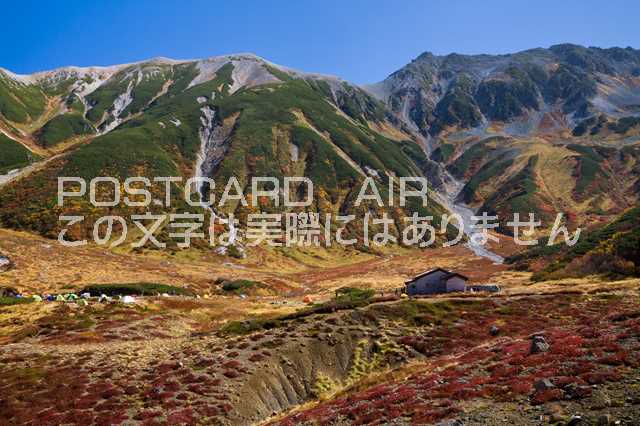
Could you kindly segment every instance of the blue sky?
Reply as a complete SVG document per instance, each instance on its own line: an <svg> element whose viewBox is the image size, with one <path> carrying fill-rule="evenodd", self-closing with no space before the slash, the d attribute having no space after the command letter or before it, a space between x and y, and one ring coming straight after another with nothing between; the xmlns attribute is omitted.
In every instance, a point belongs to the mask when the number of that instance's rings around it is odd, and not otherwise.
<svg viewBox="0 0 640 426"><path fill-rule="evenodd" d="M274 62L306 71L334 74L358 84L379 81L426 50L436 53L505 53L566 42L607 47L616 46L640 48L640 2L576 0L500 1L412 0L401 2L371 0L311 1L296 0L230 1L78 1L74 0L39 2L22 0L17 2L3 1L2 7L5 18L0 28L0 65L18 73L27 73L68 65L105 65L130 62L158 56L177 58L198 58L238 52L253 52Z"/></svg>

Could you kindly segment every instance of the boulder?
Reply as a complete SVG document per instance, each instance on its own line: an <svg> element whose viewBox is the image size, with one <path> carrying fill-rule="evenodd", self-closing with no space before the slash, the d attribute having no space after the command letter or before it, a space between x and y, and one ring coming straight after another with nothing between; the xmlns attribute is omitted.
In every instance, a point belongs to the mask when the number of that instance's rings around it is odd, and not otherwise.
<svg viewBox="0 0 640 426"><path fill-rule="evenodd" d="M13 264L11 260L7 257L2 255L0 255L0 273L3 272L10 270L13 266Z"/></svg>
<svg viewBox="0 0 640 426"><path fill-rule="evenodd" d="M612 424L614 424L609 414L603 414L599 416L597 422L598 426L608 426Z"/></svg>
<svg viewBox="0 0 640 426"><path fill-rule="evenodd" d="M593 392L590 405L590 409L599 410L611 407L612 405L612 401L608 394L603 390L597 390Z"/></svg>
<svg viewBox="0 0 640 426"><path fill-rule="evenodd" d="M550 404L548 411L549 419L551 423L560 423L565 421L567 417L565 412L563 408L560 404Z"/></svg>
<svg viewBox="0 0 640 426"><path fill-rule="evenodd" d="M555 385L548 379L542 379L534 383L534 388L537 392L541 392L550 389L555 388Z"/></svg>
<svg viewBox="0 0 640 426"><path fill-rule="evenodd" d="M571 383L564 387L565 393L569 399L581 399L590 396L592 393L592 388L589 386L584 386L573 383Z"/></svg>
<svg viewBox="0 0 640 426"><path fill-rule="evenodd" d="M532 335L532 341L530 349L530 354L535 354L549 351L550 347L543 335Z"/></svg>
<svg viewBox="0 0 640 426"><path fill-rule="evenodd" d="M573 415L569 421L567 422L567 426L575 426L579 424L583 423L581 415Z"/></svg>

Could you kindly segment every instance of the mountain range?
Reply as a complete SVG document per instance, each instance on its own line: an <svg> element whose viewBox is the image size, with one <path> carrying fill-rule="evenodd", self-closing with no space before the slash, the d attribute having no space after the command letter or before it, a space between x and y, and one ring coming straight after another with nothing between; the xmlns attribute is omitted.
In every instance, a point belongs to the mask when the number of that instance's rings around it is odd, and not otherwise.
<svg viewBox="0 0 640 426"><path fill-rule="evenodd" d="M75 213L95 219L99 213L83 200L62 208L55 206L58 176L208 176L222 182L235 175L245 189L252 176L305 175L315 182L314 210L338 212L357 211L352 202L365 176L384 182L391 176L428 176L435 200L425 209L412 205L403 211L386 209L399 222L401 214L414 210L433 215L437 224L443 212L460 205L499 215L503 220L500 230L510 232L504 224L515 213L535 213L548 228L557 212L565 213L570 226L596 227L607 223L638 202L640 191L640 51L630 48L605 49L565 44L504 55L436 55L426 52L379 83L360 87L335 77L295 71L247 53L186 61L158 58L137 63L104 67L70 67L23 76L0 69L0 223L4 226L35 231L54 238L59 230L58 215ZM242 219L252 209L233 205L226 213L233 211ZM79 238L91 232L91 220L72 234Z"/></svg>

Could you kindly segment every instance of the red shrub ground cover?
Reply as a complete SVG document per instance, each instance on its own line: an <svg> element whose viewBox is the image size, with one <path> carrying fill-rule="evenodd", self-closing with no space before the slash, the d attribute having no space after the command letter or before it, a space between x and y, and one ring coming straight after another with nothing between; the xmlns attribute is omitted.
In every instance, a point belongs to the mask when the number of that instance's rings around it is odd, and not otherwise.
<svg viewBox="0 0 640 426"><path fill-rule="evenodd" d="M411 335L400 337L399 342L431 358L422 366L424 373L411 374L402 381L380 384L366 390L295 413L277 422L280 426L319 422L330 424L340 418L353 419L353 407L358 407L358 416L355 420L379 419L385 422L401 416L415 424L432 423L458 415L462 401L477 398L486 398L497 401L525 401L535 405L568 398L583 398L589 396L592 389L586 385L619 381L628 368L638 368L638 356L629 348L636 347L640 336L637 317L614 322L602 314L612 308L610 304L597 302L589 305L576 299L572 304L547 298L540 298L535 305L528 301L516 301L509 304L508 321L501 328L500 337L493 340L487 336L487 328L498 319L504 319L500 308L470 313L465 317L464 327L443 327L429 335ZM548 352L530 355L531 342L529 336L544 330L544 335L551 348ZM535 392L534 383L542 379L550 379L556 387ZM562 321L544 319L538 312L549 312L567 319ZM448 334L447 351L439 345L439 338ZM483 341L489 343L469 350L470 344L479 344ZM614 305L625 305L624 301Z"/></svg>
<svg viewBox="0 0 640 426"><path fill-rule="evenodd" d="M394 338L421 362L399 380L378 384L293 414L276 423L286 425L295 425L306 422L324 424L338 423L377 424L401 417L418 425L457 416L465 401L481 398L496 401L513 401L542 404L564 398L580 399L589 395L591 385L618 381L631 371L640 367L640 318L636 301L631 299L586 300L576 295L507 299L486 300L481 303L452 306L451 311L437 327L406 325L407 334ZM0 424L120 424L131 420L148 424L194 424L199 421L217 423L213 418L232 415L233 408L227 385L240 383L254 371L295 333L291 329L287 333L270 331L237 338L228 345L204 344L200 347L187 347L154 359L143 368L121 364L92 351L82 352L75 357L14 354L0 347ZM530 355L530 335L542 333L550 346L549 352ZM541 391L534 391L535 382L547 378L557 387ZM492 336L488 329L495 324L500 328L499 336Z"/></svg>

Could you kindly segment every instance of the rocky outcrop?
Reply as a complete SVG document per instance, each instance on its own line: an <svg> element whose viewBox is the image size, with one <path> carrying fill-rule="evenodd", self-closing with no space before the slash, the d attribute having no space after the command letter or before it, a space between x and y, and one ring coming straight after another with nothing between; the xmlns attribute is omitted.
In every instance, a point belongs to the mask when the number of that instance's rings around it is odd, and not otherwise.
<svg viewBox="0 0 640 426"><path fill-rule="evenodd" d="M392 74L384 81L366 88L383 102L401 119L416 127L423 133L437 134L448 127L475 128L485 120L508 121L526 117L533 112L552 110L566 116L567 121L600 113L617 116L633 115L640 92L639 84L634 77L640 68L640 51L629 48L598 49L566 44L544 49L534 49L506 55L458 55L436 56L428 52L421 55L409 64ZM460 80L464 83L461 91Z"/></svg>
<svg viewBox="0 0 640 426"><path fill-rule="evenodd" d="M0 254L0 273L10 270L13 266L13 264L11 260L6 256Z"/></svg>
<svg viewBox="0 0 640 426"><path fill-rule="evenodd" d="M530 350L530 354L536 354L549 351L550 347L543 335L533 335L531 341L532 339Z"/></svg>

